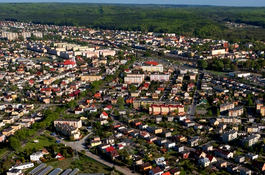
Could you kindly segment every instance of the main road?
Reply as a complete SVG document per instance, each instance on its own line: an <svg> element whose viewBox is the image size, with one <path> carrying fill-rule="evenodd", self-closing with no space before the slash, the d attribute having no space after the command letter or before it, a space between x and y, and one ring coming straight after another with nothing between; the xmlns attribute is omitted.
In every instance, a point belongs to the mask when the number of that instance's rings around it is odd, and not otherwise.
<svg viewBox="0 0 265 175"><path fill-rule="evenodd" d="M117 170L125 174L126 175L136 175L134 174L140 175L137 173L132 173L132 171L130 169L123 167L118 166L113 164L114 163L109 162L94 154L88 151L86 151L85 155L102 164L108 167L112 168L114 165L116 169ZM63 140L61 140L61 144L62 143L71 147L76 150L80 152L82 150L86 150L85 142L86 140L92 133L90 133L82 139L78 141L72 142L67 142Z"/></svg>

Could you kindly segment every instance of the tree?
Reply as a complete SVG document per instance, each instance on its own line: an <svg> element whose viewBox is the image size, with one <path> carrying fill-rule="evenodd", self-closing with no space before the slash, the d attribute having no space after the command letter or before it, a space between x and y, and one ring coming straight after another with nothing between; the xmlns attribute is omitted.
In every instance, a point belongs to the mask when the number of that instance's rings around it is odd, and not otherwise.
<svg viewBox="0 0 265 175"><path fill-rule="evenodd" d="M9 139L9 143L12 148L17 151L18 150L21 148L21 144L20 143L16 137L13 136Z"/></svg>
<svg viewBox="0 0 265 175"><path fill-rule="evenodd" d="M137 89L138 88L134 85L130 85L130 90L131 92L135 92Z"/></svg>
<svg viewBox="0 0 265 175"><path fill-rule="evenodd" d="M67 150L65 149L62 150L62 154L65 158L67 155Z"/></svg>
<svg viewBox="0 0 265 175"><path fill-rule="evenodd" d="M217 109L217 116L220 116L220 111L221 110Z"/></svg>
<svg viewBox="0 0 265 175"><path fill-rule="evenodd" d="M252 106L253 104L253 102L251 98L248 98L247 104L248 106Z"/></svg>
<svg viewBox="0 0 265 175"><path fill-rule="evenodd" d="M118 97L116 105L117 104L118 105L120 109L124 109L124 105L125 103L123 97L119 96L121 97Z"/></svg>
<svg viewBox="0 0 265 175"><path fill-rule="evenodd" d="M68 108L73 108L73 107L77 106L77 104L76 100L71 100L67 105Z"/></svg>

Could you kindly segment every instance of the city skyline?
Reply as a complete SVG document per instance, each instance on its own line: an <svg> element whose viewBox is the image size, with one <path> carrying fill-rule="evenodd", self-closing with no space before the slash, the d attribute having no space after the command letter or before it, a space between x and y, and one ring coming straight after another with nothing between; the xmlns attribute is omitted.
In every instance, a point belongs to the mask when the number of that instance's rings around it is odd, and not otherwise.
<svg viewBox="0 0 265 175"><path fill-rule="evenodd" d="M236 0L232 1L226 0L220 1L204 0L200 1L192 0L177 0L179 1L167 0L162 1L156 0L143 0L145 1L139 0L111 0L113 1L105 0L74 0L76 1L70 0L0 0L0 3L23 3L52 2L59 2L64 3L62 2L69 3L104 3L113 4L111 3L120 4L163 4L182 5L203 5L222 6L252 6L256 6L260 7L265 6L265 1L259 0L248 1L244 0Z"/></svg>

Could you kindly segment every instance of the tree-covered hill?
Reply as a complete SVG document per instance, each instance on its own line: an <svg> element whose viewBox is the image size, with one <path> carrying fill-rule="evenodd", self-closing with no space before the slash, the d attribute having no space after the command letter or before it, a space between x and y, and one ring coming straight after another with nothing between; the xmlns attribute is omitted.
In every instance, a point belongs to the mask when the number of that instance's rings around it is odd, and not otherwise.
<svg viewBox="0 0 265 175"><path fill-rule="evenodd" d="M245 30L232 29L225 27L224 22L226 21L237 22L243 22L249 24L265 27L265 8L247 8L200 6L191 6L149 5L124 5L102 4L97 4L45 3L11 3L9 4L0 4L0 20L26 21L25 22L31 21L35 23L65 25L72 25L106 29L133 30L160 32L173 32L181 35L229 39L235 41L243 38L248 39L265 40L265 33L263 28L257 29L243 29Z"/></svg>

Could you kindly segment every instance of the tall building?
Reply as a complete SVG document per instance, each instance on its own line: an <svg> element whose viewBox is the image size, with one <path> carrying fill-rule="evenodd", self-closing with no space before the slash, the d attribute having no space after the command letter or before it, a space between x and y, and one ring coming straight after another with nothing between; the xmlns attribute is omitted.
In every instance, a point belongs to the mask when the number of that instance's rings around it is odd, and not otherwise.
<svg viewBox="0 0 265 175"><path fill-rule="evenodd" d="M21 34L25 40L26 39L27 39L31 37L31 32L22 32Z"/></svg>
<svg viewBox="0 0 265 175"><path fill-rule="evenodd" d="M43 38L43 33L41 32L33 32L32 35L36 36L38 38Z"/></svg>

